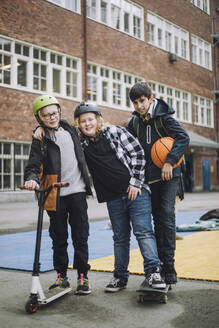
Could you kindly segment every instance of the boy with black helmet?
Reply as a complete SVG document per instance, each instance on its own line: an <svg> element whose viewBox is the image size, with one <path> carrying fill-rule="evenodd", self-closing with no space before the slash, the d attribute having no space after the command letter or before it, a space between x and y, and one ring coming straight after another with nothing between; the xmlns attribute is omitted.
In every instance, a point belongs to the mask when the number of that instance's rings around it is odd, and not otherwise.
<svg viewBox="0 0 219 328"><path fill-rule="evenodd" d="M41 127L44 127L45 135L41 141L33 139L28 163L25 169L25 187L30 190L41 187L45 188L54 182L68 182L69 186L60 190L55 188L51 192L46 201L44 206L49 216L50 220L49 234L52 240L53 248L53 260L54 268L57 272L57 280L51 285L49 289L60 287L65 288L69 286L67 275L68 261L67 245L68 233L68 221L70 225L72 240L74 248L74 258L73 267L78 271L78 280L76 293L81 294L89 294L91 291L87 274L90 267L88 263L88 244L89 226L88 221L86 195L92 194L84 156L76 130L65 121L60 119L61 113L61 109L59 103L55 97L48 95L41 95L34 100L33 107L34 114Z"/></svg>

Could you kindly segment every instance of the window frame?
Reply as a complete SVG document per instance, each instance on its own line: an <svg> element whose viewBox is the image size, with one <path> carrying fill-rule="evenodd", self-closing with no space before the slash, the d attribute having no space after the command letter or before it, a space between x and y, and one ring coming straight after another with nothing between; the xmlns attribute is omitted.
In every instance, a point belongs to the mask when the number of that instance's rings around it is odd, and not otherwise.
<svg viewBox="0 0 219 328"><path fill-rule="evenodd" d="M153 95L157 98L162 99L171 105L175 111L175 114L173 114L173 117L180 121L184 123L192 123L192 119L191 98L191 93L188 92L171 86L160 83L156 81L151 80L150 79L149 84L151 87ZM183 98L184 93L186 95L187 99L185 99L185 95ZM186 119L185 117L186 114Z"/></svg>
<svg viewBox="0 0 219 328"><path fill-rule="evenodd" d="M175 54L182 59L189 61L190 59L190 51L189 32L182 28L150 11L148 11L146 18L148 30L147 31L147 42L151 45L170 53L174 53ZM176 37L178 41L178 46L176 52L176 45L175 47ZM153 34L150 29L151 26L153 26ZM152 33L154 38L151 38Z"/></svg>
<svg viewBox="0 0 219 328"><path fill-rule="evenodd" d="M23 183L24 179L24 169L27 162L29 158L29 154L31 146L31 143L7 141L0 140L0 159L1 163L0 168L1 166L0 177L0 191L5 191L20 190L19 187ZM4 172L4 168L5 160L9 161L10 165L9 172ZM5 144L10 145L10 153L7 154L3 152L3 149ZM21 152L20 154L16 154L15 148L17 144L21 146ZM4 181L6 176L9 177L9 186L7 187L4 186ZM16 172L16 161L20 161L20 168L19 172ZM24 146L28 146L28 152L26 155L24 151ZM19 182L17 186L16 187L17 177L20 177L20 184Z"/></svg>
<svg viewBox="0 0 219 328"><path fill-rule="evenodd" d="M95 0L96 6L96 15L92 17L88 11L87 16L88 18L110 27L116 30L126 34L139 40L144 41L144 8L141 6L131 1L127 0L107 0L109 1L102 0ZM117 26L118 21L114 25L112 17L112 8L116 8L119 10L119 14L117 18L119 18L119 26ZM103 1L106 5L106 23L101 19L102 15L101 10L101 1ZM125 14L129 14L129 31L125 30L125 26L124 21ZM137 30L134 24L134 17L138 17L141 23L138 23ZM86 0L88 4L92 0ZM135 32L136 29L136 34Z"/></svg>
<svg viewBox="0 0 219 328"><path fill-rule="evenodd" d="M2 87L8 87L19 90L34 93L43 93L52 94L59 97L76 101L80 101L82 96L82 59L68 55L42 47L15 39L6 37L0 34L0 57L9 56L10 58L10 68L8 69L10 77L10 84L4 82L2 78L0 85ZM77 97L72 97L67 95L66 78L66 71L71 69L65 65L67 58L77 62L77 69L72 69L77 75ZM42 90L34 88L34 63L46 66L46 90ZM19 61L23 61L27 63L26 66L26 76L27 82L26 86L19 85L17 82L18 68ZM52 82L53 74L53 69L60 69L60 92L53 92L53 80ZM23 52L20 54L15 53L15 43L25 47L29 49L29 56L24 56ZM3 41L10 42L10 51L5 51L2 47ZM56 59L55 63L51 62L51 55L54 55ZM34 51L39 51L39 58L35 58L36 52ZM60 60L62 60L62 64L60 66Z"/></svg>

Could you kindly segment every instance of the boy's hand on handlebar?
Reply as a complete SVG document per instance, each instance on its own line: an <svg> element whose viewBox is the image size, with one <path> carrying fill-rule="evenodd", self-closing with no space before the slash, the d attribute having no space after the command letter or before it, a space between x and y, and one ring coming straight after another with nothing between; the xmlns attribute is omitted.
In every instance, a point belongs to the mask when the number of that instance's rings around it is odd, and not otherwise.
<svg viewBox="0 0 219 328"><path fill-rule="evenodd" d="M40 140L42 140L45 135L45 132L43 128L41 127L37 127L37 129L35 130L33 134L33 138Z"/></svg>
<svg viewBox="0 0 219 328"><path fill-rule="evenodd" d="M30 190L34 190L35 188L38 189L39 189L39 186L37 182L33 180L28 180L30 181L26 181L24 185L26 189Z"/></svg>
<svg viewBox="0 0 219 328"><path fill-rule="evenodd" d="M137 198L138 194L141 196L141 189L133 186L131 185L129 185L128 189L127 187L128 199L129 199L133 201L134 200Z"/></svg>

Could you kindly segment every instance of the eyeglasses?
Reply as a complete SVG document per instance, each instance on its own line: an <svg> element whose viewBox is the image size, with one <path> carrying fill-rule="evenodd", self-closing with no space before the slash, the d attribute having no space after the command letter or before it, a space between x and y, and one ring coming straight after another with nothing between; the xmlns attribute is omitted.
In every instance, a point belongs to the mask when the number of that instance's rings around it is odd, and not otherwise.
<svg viewBox="0 0 219 328"><path fill-rule="evenodd" d="M43 119L47 120L58 117L59 116L59 112L57 110L56 112L50 113L43 115L42 114Z"/></svg>

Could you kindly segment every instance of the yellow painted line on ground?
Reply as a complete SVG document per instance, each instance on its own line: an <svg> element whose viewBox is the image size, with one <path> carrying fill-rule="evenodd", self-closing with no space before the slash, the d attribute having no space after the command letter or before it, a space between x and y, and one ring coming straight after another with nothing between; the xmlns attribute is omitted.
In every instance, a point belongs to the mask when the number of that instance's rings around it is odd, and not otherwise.
<svg viewBox="0 0 219 328"><path fill-rule="evenodd" d="M179 278L203 280L215 281L219 281L219 231L206 231L184 236L183 240L176 240L176 268ZM96 259L89 262L91 266L91 270L100 271L107 271L112 272L114 265L114 255ZM139 249L130 250L130 260L129 271L133 274L144 274L143 269L143 261Z"/></svg>

